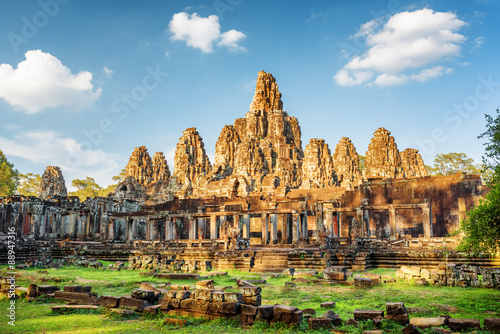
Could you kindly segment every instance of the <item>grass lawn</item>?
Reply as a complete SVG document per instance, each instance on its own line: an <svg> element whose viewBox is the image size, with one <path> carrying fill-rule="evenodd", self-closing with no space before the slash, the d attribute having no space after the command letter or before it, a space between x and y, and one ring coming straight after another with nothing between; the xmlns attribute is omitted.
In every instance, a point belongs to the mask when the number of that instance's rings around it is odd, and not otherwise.
<svg viewBox="0 0 500 334"><path fill-rule="evenodd" d="M227 291L237 291L235 279L267 279L267 285L262 286L262 304L282 304L295 306L301 309L312 308L316 310L316 317L321 315L327 311L319 306L322 301L336 301L334 310L344 320L353 317L353 312L356 308L385 310L385 302L404 302L407 308L420 308L417 313L411 313L409 317L431 317L447 314L454 318L473 318L483 320L487 317L500 317L500 290L475 288L419 286L399 280L395 283L390 283L368 289L360 290L349 286L312 284L297 284L293 287L285 287L285 282L291 282L291 277L269 277L269 275L234 271L228 271L229 275L214 277L214 285L218 287L233 286ZM328 333L328 331L309 331L305 322L300 327L292 329L278 325L270 326L259 322L247 329L243 329L233 321L225 320L207 321L203 319L188 319L188 323L182 327L163 324L164 315L135 315L128 318L114 315L106 314L104 310L90 311L60 315L52 315L50 307L59 303L52 299L38 299L34 302L28 302L24 299L16 301L16 318L15 327L8 325L7 310L10 301L5 298L0 300L0 333L170 333L240 333L244 331L250 333L295 333L299 332L318 333ZM19 270L16 284L27 287L30 283L61 286L68 285L92 285L92 291L100 295L111 295L118 296L129 294L143 282L149 282L157 284L165 283L167 280L139 274L146 272L139 270L113 271L75 267L63 267L58 269L43 269L31 268L24 270ZM382 326L387 332L400 333L402 327L389 321L384 321ZM371 320L357 328L341 327L352 333L360 333L364 330L372 328ZM378 269L371 272L395 277L395 270ZM188 284L194 289L195 281L177 280L172 284ZM0 266L0 272L5 273L7 266Z"/></svg>

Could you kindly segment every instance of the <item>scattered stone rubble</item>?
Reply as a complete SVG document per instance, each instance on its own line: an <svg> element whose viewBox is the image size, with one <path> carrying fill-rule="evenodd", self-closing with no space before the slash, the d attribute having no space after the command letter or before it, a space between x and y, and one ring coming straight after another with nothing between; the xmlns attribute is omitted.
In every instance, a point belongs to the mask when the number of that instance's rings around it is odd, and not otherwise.
<svg viewBox="0 0 500 334"><path fill-rule="evenodd" d="M419 285L455 286L462 287L469 287L500 288L500 268L496 267L482 267L467 265L458 266L454 263L441 263L434 269L429 270L421 268L417 266L402 266L396 273L397 277ZM481 282L478 275L482 275Z"/></svg>

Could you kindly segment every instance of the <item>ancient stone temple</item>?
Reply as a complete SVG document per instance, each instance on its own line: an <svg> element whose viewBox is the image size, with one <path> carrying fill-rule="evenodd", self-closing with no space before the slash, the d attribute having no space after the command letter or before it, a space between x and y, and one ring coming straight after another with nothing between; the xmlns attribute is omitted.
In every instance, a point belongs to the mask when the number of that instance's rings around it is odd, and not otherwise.
<svg viewBox="0 0 500 334"><path fill-rule="evenodd" d="M177 145L174 164L174 171L173 173L178 183L184 187L189 188L197 186L200 178L204 176L211 171L212 168L208 157L205 151L203 141L196 129L197 128L189 128L184 131Z"/></svg>
<svg viewBox="0 0 500 334"><path fill-rule="evenodd" d="M336 185L337 178L335 174L333 163L330 150L324 140L313 138L306 147L304 154L304 157L302 165L302 183L301 188L307 189L314 188L322 188Z"/></svg>
<svg viewBox="0 0 500 334"><path fill-rule="evenodd" d="M369 145L365 158L365 168L363 171L363 175L365 179L376 178L395 178L403 176L402 172L401 159L396 143L393 136L390 136L391 132L383 128L379 128L374 132L374 136Z"/></svg>
<svg viewBox="0 0 500 334"><path fill-rule="evenodd" d="M404 151L400 153L401 158L401 162L403 177L409 178L412 177L422 177L427 176L427 171L424 164L423 160L421 156L418 152L418 150L409 148L404 150Z"/></svg>
<svg viewBox="0 0 500 334"><path fill-rule="evenodd" d="M48 166L44 172L41 179L39 190L39 197L45 199L58 196L61 197L67 197L67 190L62 172L60 168L56 166Z"/></svg>
<svg viewBox="0 0 500 334"><path fill-rule="evenodd" d="M42 179L40 199L17 196L0 199L0 240L5 239L10 228L15 227L18 238L32 242L34 246L24 253L16 253L19 257L40 255L40 244L51 245L53 240L92 241L85 250L89 253L101 255L104 245L112 244L117 259L127 259L130 254L134 263L155 259L156 265L186 270L215 266L219 269L234 268L252 271L281 270L288 267L307 268L323 268L328 265L364 266L369 265L384 267L411 260L414 255L405 248L415 245L428 245L428 261L436 261L435 249L443 245L445 236L455 230L470 208L478 203L487 190L478 175L459 173L449 176L428 176L421 156L416 149L398 150L394 137L384 128L377 129L366 153L364 171L360 171L359 157L353 143L346 137L341 138L332 157L328 144L322 139L311 138L303 152L299 121L283 109L282 95L274 77L261 70L258 74L256 88L249 110L232 124L224 126L216 143L214 165L210 163L201 137L194 127L186 129L181 135L175 151L174 164L171 170L162 152L156 152L152 160L145 146L135 148L126 167L126 176L112 195L81 201L74 197L67 197L62 174L58 167L48 167ZM49 251L58 256L64 252L74 253L74 249L55 248ZM264 260L265 256L272 256L275 262L271 265ZM299 252L309 252L304 262Z"/></svg>
<svg viewBox="0 0 500 334"><path fill-rule="evenodd" d="M359 185L361 181L361 174L360 169L359 156L351 140L346 137L342 137L335 149L333 157L333 164L338 180L339 186L350 189L355 186Z"/></svg>

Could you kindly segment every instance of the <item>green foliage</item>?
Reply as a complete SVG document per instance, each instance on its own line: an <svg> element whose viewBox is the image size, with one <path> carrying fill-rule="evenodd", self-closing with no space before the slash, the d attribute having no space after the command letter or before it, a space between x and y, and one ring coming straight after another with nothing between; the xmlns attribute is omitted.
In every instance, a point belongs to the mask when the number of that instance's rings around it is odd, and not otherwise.
<svg viewBox="0 0 500 334"><path fill-rule="evenodd" d="M116 182L117 184L121 182L125 178L126 174L126 170L124 167L118 175L112 177L112 180Z"/></svg>
<svg viewBox="0 0 500 334"><path fill-rule="evenodd" d="M491 172L487 180L490 190L483 200L480 201L479 205L468 211L466 219L460 223L460 230L463 234L459 248L466 251L470 251L476 254L481 253L492 255L500 253L500 113L498 109L496 119L489 115L485 115L487 123L487 130L477 138L482 138L486 137L490 140L486 144L486 157L483 157L483 167Z"/></svg>
<svg viewBox="0 0 500 334"><path fill-rule="evenodd" d="M359 167L361 173L364 170L365 166L365 156L359 155L358 153L359 161Z"/></svg>
<svg viewBox="0 0 500 334"><path fill-rule="evenodd" d="M85 180L76 179L72 181L72 186L79 190L69 193L70 196L78 196L82 201L89 197L93 198L99 195L99 193L102 189L95 181L92 177L86 177Z"/></svg>
<svg viewBox="0 0 500 334"><path fill-rule="evenodd" d="M472 158L468 158L465 153L459 153L451 152L446 154L437 154L435 158L433 167L426 166L427 171L431 175L452 175L458 172L466 172L470 173L479 174L481 169L474 165L474 161Z"/></svg>
<svg viewBox="0 0 500 334"><path fill-rule="evenodd" d="M16 191L17 194L25 196L39 196L39 189L41 180L41 176L38 174L28 173L26 174L19 174L19 184Z"/></svg>
<svg viewBox="0 0 500 334"><path fill-rule="evenodd" d="M0 196L8 196L13 195L18 183L19 174L12 163L9 163L7 159L0 149Z"/></svg>

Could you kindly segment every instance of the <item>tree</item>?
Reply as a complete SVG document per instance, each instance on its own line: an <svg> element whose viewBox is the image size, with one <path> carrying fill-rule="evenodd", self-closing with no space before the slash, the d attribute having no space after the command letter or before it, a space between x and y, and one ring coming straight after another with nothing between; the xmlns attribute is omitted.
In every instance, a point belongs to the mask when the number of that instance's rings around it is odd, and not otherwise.
<svg viewBox="0 0 500 334"><path fill-rule="evenodd" d="M41 176L38 174L28 173L26 174L19 174L19 184L16 191L17 194L27 196L39 196L39 188L41 180Z"/></svg>
<svg viewBox="0 0 500 334"><path fill-rule="evenodd" d="M431 175L452 175L458 172L466 172L470 173L479 174L480 170L474 165L474 161L472 158L468 158L465 153L457 153L452 152L445 154L437 154L434 160L434 166L427 169Z"/></svg>
<svg viewBox="0 0 500 334"><path fill-rule="evenodd" d="M82 201L89 197L95 197L99 195L99 193L102 189L96 182L92 177L86 177L85 180L76 179L72 181L71 185L79 190L69 193L70 196L79 196Z"/></svg>
<svg viewBox="0 0 500 334"><path fill-rule="evenodd" d="M124 167L118 175L112 177L112 180L116 182L116 184L120 183L126 176L126 170Z"/></svg>
<svg viewBox="0 0 500 334"><path fill-rule="evenodd" d="M15 190L17 186L19 176L18 172L14 167L13 163L9 163L7 159L0 149L0 196L8 196L13 195Z"/></svg>
<svg viewBox="0 0 500 334"><path fill-rule="evenodd" d="M463 234L459 247L459 249L466 251L471 251L475 254L482 253L492 255L500 253L500 113L498 109L496 119L489 115L485 115L487 126L487 130L477 138L488 138L489 140L486 144L486 157L483 157L484 165L493 172L488 181L490 189L484 199L480 201L479 205L468 211L466 219L461 222L460 230Z"/></svg>
<svg viewBox="0 0 500 334"><path fill-rule="evenodd" d="M358 153L359 161L359 168L361 173L362 173L365 167L365 156L359 155Z"/></svg>

